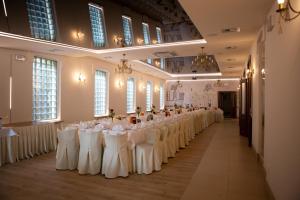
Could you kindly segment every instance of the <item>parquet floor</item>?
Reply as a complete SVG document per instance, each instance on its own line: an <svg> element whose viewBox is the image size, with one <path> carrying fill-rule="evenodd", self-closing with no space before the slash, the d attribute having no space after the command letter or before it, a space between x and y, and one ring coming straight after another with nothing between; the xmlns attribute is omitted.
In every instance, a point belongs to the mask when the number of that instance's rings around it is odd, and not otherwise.
<svg viewBox="0 0 300 200"><path fill-rule="evenodd" d="M219 124L214 124L195 137L189 146L177 153L175 158L169 159L169 164L164 164L161 171L153 173L150 175L141 175L133 174L126 178L108 179L100 175L94 176L80 175L75 171L59 171L55 170L55 154L54 152L28 160L24 160L18 163L10 165L6 165L0 168L0 200L13 200L20 199L24 200L31 199L44 200L53 199L57 200L66 199L95 199L99 200L103 199L118 200L147 200L180 199L189 183L213 137Z"/></svg>

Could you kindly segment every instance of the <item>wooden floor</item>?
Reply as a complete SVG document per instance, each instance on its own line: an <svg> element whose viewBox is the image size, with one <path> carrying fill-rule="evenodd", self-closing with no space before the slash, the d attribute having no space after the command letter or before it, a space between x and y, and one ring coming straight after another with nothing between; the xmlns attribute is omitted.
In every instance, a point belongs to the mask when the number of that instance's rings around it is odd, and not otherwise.
<svg viewBox="0 0 300 200"><path fill-rule="evenodd" d="M55 153L51 153L34 158L30 160L24 160L18 163L10 165L6 165L0 168L0 200L14 199L37 199L41 200L52 199L106 199L115 200L120 199L124 200L131 199L145 200L180 199L189 183L213 137L217 125L212 125L194 139L187 148L183 149L176 154L176 158L170 159L168 164L164 164L161 171L148 175L131 175L127 178L107 179L100 175L94 176L79 175L76 171L55 171Z"/></svg>

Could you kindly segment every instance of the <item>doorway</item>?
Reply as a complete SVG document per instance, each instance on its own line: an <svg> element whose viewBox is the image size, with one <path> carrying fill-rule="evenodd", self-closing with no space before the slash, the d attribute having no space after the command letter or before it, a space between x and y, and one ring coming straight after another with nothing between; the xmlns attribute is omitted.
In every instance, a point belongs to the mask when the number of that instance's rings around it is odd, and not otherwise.
<svg viewBox="0 0 300 200"><path fill-rule="evenodd" d="M218 92L218 107L222 109L224 113L224 117L227 118L236 118L237 116L237 97L237 93L234 91L222 91Z"/></svg>

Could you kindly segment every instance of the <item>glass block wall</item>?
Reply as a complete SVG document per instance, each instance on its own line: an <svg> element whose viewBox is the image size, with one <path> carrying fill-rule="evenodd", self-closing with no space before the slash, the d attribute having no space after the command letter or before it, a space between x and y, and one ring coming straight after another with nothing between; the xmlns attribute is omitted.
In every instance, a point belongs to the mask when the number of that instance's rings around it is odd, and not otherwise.
<svg viewBox="0 0 300 200"><path fill-rule="evenodd" d="M144 40L144 44L148 45L149 43L150 45L150 40L149 25L146 23L142 23L143 29Z"/></svg>
<svg viewBox="0 0 300 200"><path fill-rule="evenodd" d="M32 36L33 37L40 39L52 41L56 40L55 39L55 24L53 16L52 8L52 4L51 0L26 0L28 14L30 27Z"/></svg>
<svg viewBox="0 0 300 200"><path fill-rule="evenodd" d="M127 113L131 113L135 112L135 83L134 78L128 78L127 83Z"/></svg>
<svg viewBox="0 0 300 200"><path fill-rule="evenodd" d="M57 114L57 110L58 102L57 104L58 90L58 76L57 63L56 61L38 57L34 57L33 68L33 100L32 105L33 103L32 117L33 121L46 120L57 119L58 115Z"/></svg>
<svg viewBox="0 0 300 200"><path fill-rule="evenodd" d="M130 18L126 16L122 16L123 31L125 44L127 46L132 46L133 44L133 38L132 23L131 18Z"/></svg>
<svg viewBox="0 0 300 200"><path fill-rule="evenodd" d="M106 44L106 34L104 22L104 16L103 9L99 7L92 4L89 4L89 8L90 18L92 30L93 41L94 47L104 47Z"/></svg>
<svg viewBox="0 0 300 200"><path fill-rule="evenodd" d="M96 70L95 73L95 116L102 116L107 114L107 74L106 72L100 70Z"/></svg>

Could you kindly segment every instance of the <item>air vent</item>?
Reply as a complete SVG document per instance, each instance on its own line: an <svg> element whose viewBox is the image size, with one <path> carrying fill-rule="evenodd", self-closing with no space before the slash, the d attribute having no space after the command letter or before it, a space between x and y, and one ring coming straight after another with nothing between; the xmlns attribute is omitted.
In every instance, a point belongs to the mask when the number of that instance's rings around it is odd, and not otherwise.
<svg viewBox="0 0 300 200"><path fill-rule="evenodd" d="M240 27L236 27L234 28L225 28L220 31L223 33L231 33L240 32Z"/></svg>
<svg viewBox="0 0 300 200"><path fill-rule="evenodd" d="M177 55L175 52L156 52L153 54L157 57L161 58L174 57Z"/></svg>
<svg viewBox="0 0 300 200"><path fill-rule="evenodd" d="M48 51L53 52L62 52L64 50L58 49L51 49Z"/></svg>

